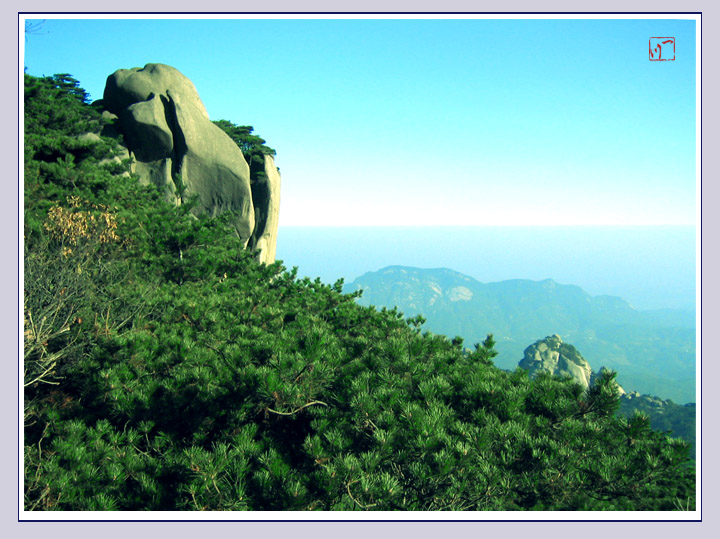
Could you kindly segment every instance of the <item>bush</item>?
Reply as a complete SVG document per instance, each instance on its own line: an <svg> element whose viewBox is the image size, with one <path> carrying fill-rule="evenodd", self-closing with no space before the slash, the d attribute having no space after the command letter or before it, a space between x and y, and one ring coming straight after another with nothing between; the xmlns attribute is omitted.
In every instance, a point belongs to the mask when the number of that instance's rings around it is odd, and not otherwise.
<svg viewBox="0 0 720 539"><path fill-rule="evenodd" d="M232 216L215 219L191 217L188 208L165 205L158 193L99 165L96 157L111 145L104 138L78 152L65 117L95 125L97 117L71 79L26 79L26 133L25 350L25 509L34 510L671 510L695 506L694 470L689 464L687 445L650 429L643 420L616 418L617 392L609 374L588 394L569 381L544 376L532 381L522 372L506 373L494 367L492 336L468 353L459 341L423 332L421 318L406 320L400 312L357 306L354 295L342 295L342 281L330 286L286 270L281 263L261 265L242 246L229 223ZM69 107L63 114L43 115L50 96Z"/></svg>

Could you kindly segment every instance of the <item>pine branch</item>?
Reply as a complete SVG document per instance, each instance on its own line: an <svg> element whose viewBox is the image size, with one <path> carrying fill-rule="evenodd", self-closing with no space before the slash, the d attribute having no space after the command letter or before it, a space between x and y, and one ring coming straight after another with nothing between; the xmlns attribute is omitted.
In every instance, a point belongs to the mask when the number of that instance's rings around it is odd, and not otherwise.
<svg viewBox="0 0 720 539"><path fill-rule="evenodd" d="M309 406L319 404L327 407L328 405L321 401L312 401L290 412L283 412L277 411L268 407L265 410L279 415L289 416L294 414Z"/></svg>

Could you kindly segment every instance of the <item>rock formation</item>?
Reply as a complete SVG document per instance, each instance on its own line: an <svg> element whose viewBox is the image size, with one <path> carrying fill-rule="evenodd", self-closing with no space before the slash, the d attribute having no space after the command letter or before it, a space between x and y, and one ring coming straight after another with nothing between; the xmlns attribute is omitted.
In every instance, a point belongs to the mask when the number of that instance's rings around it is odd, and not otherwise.
<svg viewBox="0 0 720 539"><path fill-rule="evenodd" d="M268 264L274 262L276 251L281 179L277 168L271 155L264 155L264 175L252 184L252 193L255 210L255 229L249 245L251 249L259 250L259 262Z"/></svg>
<svg viewBox="0 0 720 539"><path fill-rule="evenodd" d="M541 372L546 372L558 376L569 376L579 384L586 389L593 385L598 376L605 368L601 367L599 372L594 372L589 364L574 346L563 342L560 336L556 334L538 341L525 349L523 358L518 366L528 371L532 377ZM620 395L625 395L625 391L621 386L617 385Z"/></svg>
<svg viewBox="0 0 720 539"><path fill-rule="evenodd" d="M525 349L523 358L518 365L522 368L528 370L531 376L535 375L540 372L547 372L560 376L569 376L586 389L590 386L592 370L589 364L580 354L575 347L569 344L563 343L559 335L552 335L537 342Z"/></svg>
<svg viewBox="0 0 720 539"><path fill-rule="evenodd" d="M167 200L177 204L197 198L193 213L214 216L230 211L236 214L234 225L245 246L260 250L259 258L262 263L274 262L278 219L280 178L271 156L266 159L266 179L252 184L248 165L240 149L231 138L212 122L192 82L173 67L161 64L147 64L144 68L120 69L108 77L103 98L104 114L117 116L117 134L121 134L132 161L132 171L138 175L143 183L156 185L163 189ZM113 135L111 128L105 135Z"/></svg>

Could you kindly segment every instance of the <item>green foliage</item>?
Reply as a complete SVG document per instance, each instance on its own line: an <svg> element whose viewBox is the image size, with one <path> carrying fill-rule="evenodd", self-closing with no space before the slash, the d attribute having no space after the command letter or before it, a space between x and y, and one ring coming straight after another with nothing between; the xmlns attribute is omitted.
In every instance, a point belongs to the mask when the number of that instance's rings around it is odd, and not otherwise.
<svg viewBox="0 0 720 539"><path fill-rule="evenodd" d="M695 403L679 405L669 400L663 400L646 395L630 397L626 395L620 401L619 415L629 418L638 413L645 415L649 420L651 428L660 432L664 432L671 436L680 438L690 444L691 448L690 454L694 459L695 452L696 430L696 407Z"/></svg>
<svg viewBox="0 0 720 539"><path fill-rule="evenodd" d="M79 153L71 135L59 135L68 126L51 116L41 120L51 96L91 128L98 117L73 88L30 77L25 83L38 92L26 100L26 156L26 215L25 270L26 339L25 436L25 509L36 510L669 510L695 506L695 482L686 444L652 430L642 418L616 419L617 394L610 374L589 394L569 381L545 376L531 381L524 371L508 373L495 368L492 335L468 353L461 342L422 331L422 318L405 319L401 312L356 305L357 294L342 295L342 280L330 286L285 269L280 263L261 265L241 245L227 219L193 218L185 207L165 205L158 193L99 164L97 156L113 146L100 137ZM57 158L37 148L56 146Z"/></svg>
<svg viewBox="0 0 720 539"><path fill-rule="evenodd" d="M252 134L253 130L253 126L240 126L226 120L219 120L213 122L225 132L238 146L241 149L250 169L251 180L255 181L265 176L264 168L265 164L264 155L275 156L277 151L265 145L265 140L256 135Z"/></svg>

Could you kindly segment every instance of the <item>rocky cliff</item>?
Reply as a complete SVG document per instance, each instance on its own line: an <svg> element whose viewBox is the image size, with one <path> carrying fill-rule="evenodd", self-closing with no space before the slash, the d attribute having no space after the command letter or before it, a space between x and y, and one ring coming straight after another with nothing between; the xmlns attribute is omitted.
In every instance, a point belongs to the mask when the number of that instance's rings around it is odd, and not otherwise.
<svg viewBox="0 0 720 539"><path fill-rule="evenodd" d="M255 229L250 241L249 248L259 250L259 262L270 264L275 260L279 214L280 191L281 179L280 174L271 155L264 155L264 175L259 175L258 179L252 182L252 190L255 213Z"/></svg>
<svg viewBox="0 0 720 539"><path fill-rule="evenodd" d="M175 68L162 64L148 64L142 68L120 69L108 77L103 98L105 117L118 120L102 134L120 136L132 160L132 171L139 176L142 183L159 185L169 201L179 204L191 199L197 199L192 212L213 216L232 211L236 216L234 223L237 232L247 247L259 250L260 262L273 263L275 254L279 205L280 178L271 156L266 156L266 178L258 182L252 182L249 168L241 150L230 137L212 122L192 82Z"/></svg>

